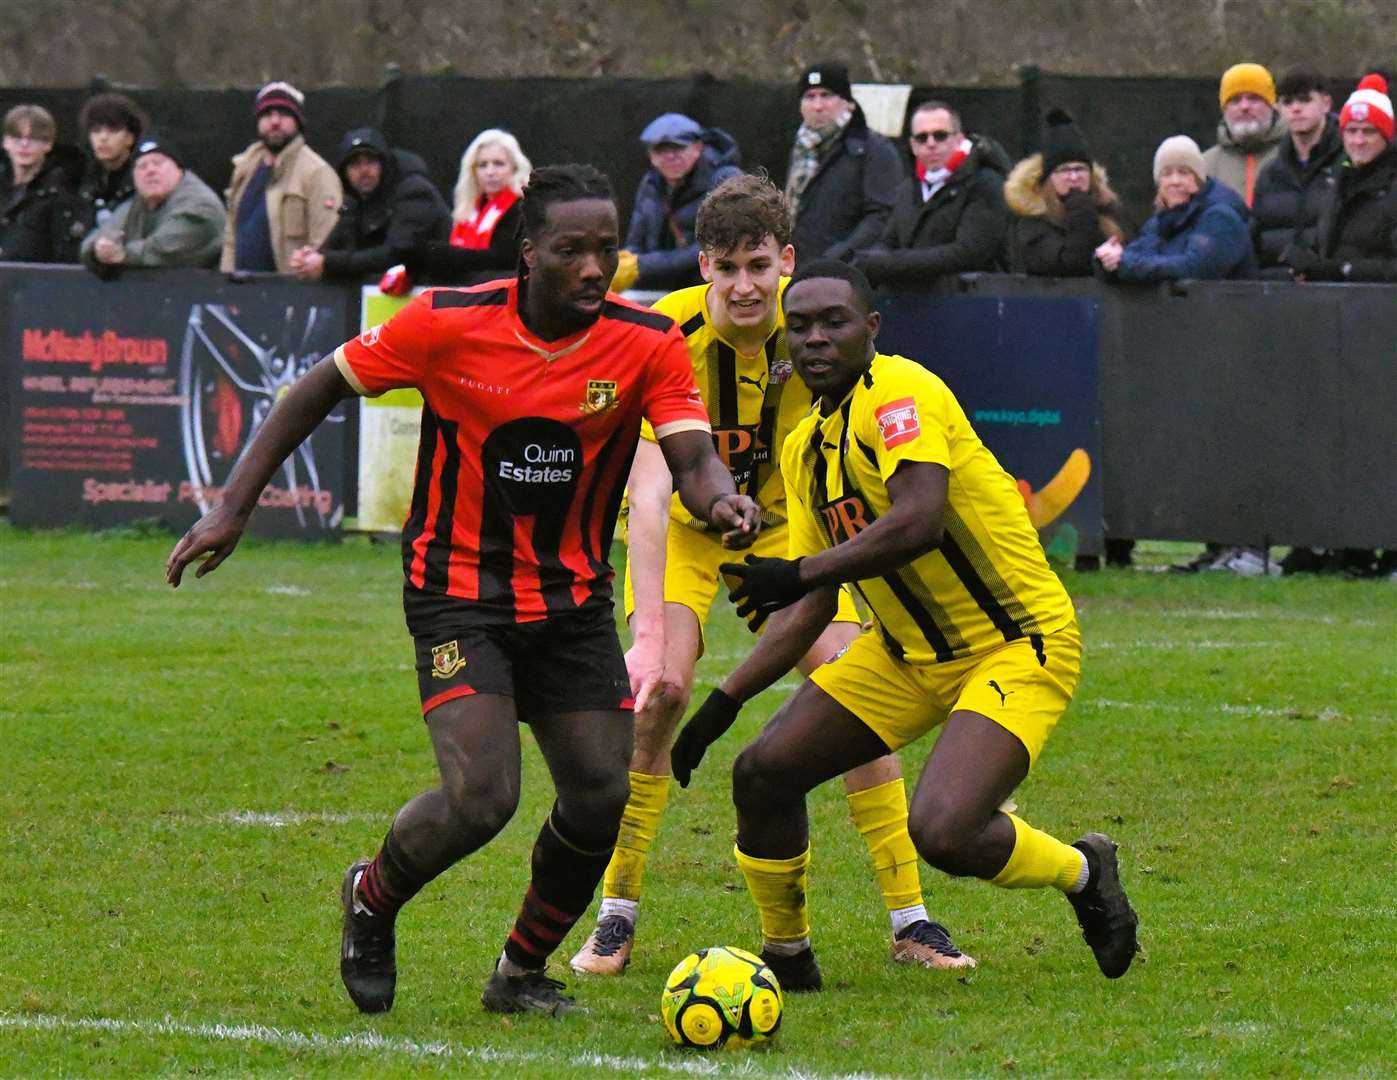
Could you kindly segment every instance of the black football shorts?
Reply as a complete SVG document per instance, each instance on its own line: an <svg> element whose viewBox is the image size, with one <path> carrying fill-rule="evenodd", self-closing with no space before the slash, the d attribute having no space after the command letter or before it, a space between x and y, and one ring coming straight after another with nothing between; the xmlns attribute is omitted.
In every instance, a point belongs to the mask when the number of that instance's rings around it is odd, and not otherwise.
<svg viewBox="0 0 1397 1080"><path fill-rule="evenodd" d="M415 636L416 664L423 714L448 701L474 694L497 694L514 698L520 720L546 713L633 709L630 685L610 604L528 623L475 625L467 619L454 628L442 620L433 634Z"/></svg>

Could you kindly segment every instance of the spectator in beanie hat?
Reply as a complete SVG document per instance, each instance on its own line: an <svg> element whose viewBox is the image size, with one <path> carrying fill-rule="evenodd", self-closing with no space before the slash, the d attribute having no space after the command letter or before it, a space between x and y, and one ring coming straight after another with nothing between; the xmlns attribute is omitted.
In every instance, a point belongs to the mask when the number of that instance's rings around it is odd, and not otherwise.
<svg viewBox="0 0 1397 1080"><path fill-rule="evenodd" d="M253 102L258 140L233 159L233 174L225 197L228 209L220 267L226 271L291 272L294 253L304 247L320 248L336 224L343 195L340 180L334 168L307 146L303 135L304 95L288 82L275 81L262 86Z"/></svg>
<svg viewBox="0 0 1397 1080"><path fill-rule="evenodd" d="M785 187L793 224L792 240L798 260L822 257L846 258L856 250L877 244L891 215L904 174L899 154L888 139L870 129L860 106L854 101L847 67L834 61L821 61L804 70L798 84L802 122L795 136Z"/></svg>
<svg viewBox="0 0 1397 1080"><path fill-rule="evenodd" d="M1256 181L1262 171L1276 156L1286 133L1284 120L1276 109L1276 90L1272 75L1264 66L1254 63L1239 63L1224 71L1220 84L1219 97L1222 114L1217 131L1219 142L1203 154L1207 176L1216 179L1240 195L1249 209L1254 203Z"/></svg>
<svg viewBox="0 0 1397 1080"><path fill-rule="evenodd" d="M101 276L107 276L119 266L154 267L213 267L219 256L225 220L224 206L214 191L184 165L181 151L166 135L148 131L134 147L132 160L135 194L82 242L81 261Z"/></svg>
<svg viewBox="0 0 1397 1080"><path fill-rule="evenodd" d="M1332 195L1321 216L1317 231L1317 249L1292 248L1283 253L1282 260L1305 280L1360 281L1397 281L1397 150L1394 146L1394 108L1383 77L1372 73L1362 79L1341 110L1339 120L1345 155Z"/></svg>

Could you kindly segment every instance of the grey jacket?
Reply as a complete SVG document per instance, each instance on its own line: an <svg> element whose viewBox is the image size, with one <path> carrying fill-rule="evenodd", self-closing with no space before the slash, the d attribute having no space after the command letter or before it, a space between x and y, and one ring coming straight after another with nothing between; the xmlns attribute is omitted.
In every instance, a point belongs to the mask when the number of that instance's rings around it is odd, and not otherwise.
<svg viewBox="0 0 1397 1080"><path fill-rule="evenodd" d="M165 201L152 210L138 193L120 205L105 223L86 237L81 248L81 261L94 270L108 269L93 254L97 237L105 235L124 244L126 256L122 265L140 267L211 267L217 264L222 246L225 217L223 204L214 191L190 170L186 169L179 184Z"/></svg>

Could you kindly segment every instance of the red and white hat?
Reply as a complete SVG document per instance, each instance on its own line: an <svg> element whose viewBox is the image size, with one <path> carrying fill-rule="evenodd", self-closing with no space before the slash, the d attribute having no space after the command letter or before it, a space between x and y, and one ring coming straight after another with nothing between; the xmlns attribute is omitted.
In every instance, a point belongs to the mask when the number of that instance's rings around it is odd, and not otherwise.
<svg viewBox="0 0 1397 1080"><path fill-rule="evenodd" d="M1387 81L1379 74L1369 74L1360 81L1357 88L1342 108L1339 121L1341 130L1351 122L1369 123L1380 131L1388 143L1392 142L1394 135L1394 107L1388 92Z"/></svg>

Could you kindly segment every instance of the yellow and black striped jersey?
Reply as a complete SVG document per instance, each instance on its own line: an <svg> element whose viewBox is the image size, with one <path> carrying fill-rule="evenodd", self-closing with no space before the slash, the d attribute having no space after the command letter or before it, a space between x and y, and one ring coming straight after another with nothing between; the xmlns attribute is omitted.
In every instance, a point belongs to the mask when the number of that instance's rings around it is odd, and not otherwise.
<svg viewBox="0 0 1397 1080"><path fill-rule="evenodd" d="M708 284L675 291L654 304L654 309L674 319L680 327L690 353L695 379L709 413L715 448L732 475L738 491L756 499L763 508L763 522L770 527L786 520L785 494L779 471L782 448L787 434L811 410L811 393L794 373L786 343L784 313L779 305L776 325L759 353L743 355L721 337L712 321L707 305ZM683 506L676 493L671 503L671 518L680 523L703 528ZM642 426L642 438L655 438L648 425ZM782 296L790 280L783 277L779 283Z"/></svg>
<svg viewBox="0 0 1397 1080"><path fill-rule="evenodd" d="M892 507L886 484L902 462L926 462L944 465L950 472L942 542L937 548L888 573L856 582L892 654L911 663L935 663L976 654L1019 638L1050 633L1069 623L1074 615L1069 595L1047 562L1016 483L982 443L951 391L937 375L905 357L877 354L868 373L828 417L813 409L786 439L782 464L790 520L789 557L812 555L851 538Z"/></svg>

